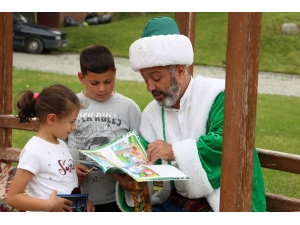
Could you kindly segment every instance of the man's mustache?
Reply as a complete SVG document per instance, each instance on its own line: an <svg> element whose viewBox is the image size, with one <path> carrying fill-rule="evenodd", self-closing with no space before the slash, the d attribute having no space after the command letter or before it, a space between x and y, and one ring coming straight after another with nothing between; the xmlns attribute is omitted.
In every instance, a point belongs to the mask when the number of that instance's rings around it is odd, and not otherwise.
<svg viewBox="0 0 300 225"><path fill-rule="evenodd" d="M153 90L151 93L153 96L163 94L163 95L165 94L161 91L157 90Z"/></svg>

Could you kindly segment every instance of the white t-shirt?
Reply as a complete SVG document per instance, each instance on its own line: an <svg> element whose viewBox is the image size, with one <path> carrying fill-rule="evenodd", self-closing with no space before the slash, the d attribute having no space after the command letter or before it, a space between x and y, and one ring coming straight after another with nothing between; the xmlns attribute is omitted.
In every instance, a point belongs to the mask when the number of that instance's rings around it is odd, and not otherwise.
<svg viewBox="0 0 300 225"><path fill-rule="evenodd" d="M18 167L19 168L32 172L34 175L28 185L28 195L32 197L43 199L48 199L54 190L56 190L58 194L71 194L74 188L78 187L78 180L74 163L71 155L64 141L59 140L59 144L54 144L46 141L34 135L27 143L21 152Z"/></svg>

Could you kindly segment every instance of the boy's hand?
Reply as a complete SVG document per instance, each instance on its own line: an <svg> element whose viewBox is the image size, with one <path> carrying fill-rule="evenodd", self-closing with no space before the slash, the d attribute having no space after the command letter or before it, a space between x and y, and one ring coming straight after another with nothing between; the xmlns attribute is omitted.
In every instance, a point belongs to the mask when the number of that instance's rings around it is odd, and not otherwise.
<svg viewBox="0 0 300 225"><path fill-rule="evenodd" d="M115 173L117 174L113 174L115 178L119 183L122 188L126 191L133 191L133 188L135 183L134 179L129 176L130 175L124 174L119 174Z"/></svg>
<svg viewBox="0 0 300 225"><path fill-rule="evenodd" d="M78 178L79 185L81 185L85 180L87 178L88 174L89 171L87 167L83 166L84 165L77 164L76 167L76 171Z"/></svg>
<svg viewBox="0 0 300 225"><path fill-rule="evenodd" d="M49 211L52 212L72 212L72 209L68 206L72 204L72 202L70 200L63 198L57 196L57 191L53 191L49 199L48 198L49 206Z"/></svg>
<svg viewBox="0 0 300 225"><path fill-rule="evenodd" d="M88 199L87 212L95 212L95 206L94 206L93 202L92 202L89 200Z"/></svg>

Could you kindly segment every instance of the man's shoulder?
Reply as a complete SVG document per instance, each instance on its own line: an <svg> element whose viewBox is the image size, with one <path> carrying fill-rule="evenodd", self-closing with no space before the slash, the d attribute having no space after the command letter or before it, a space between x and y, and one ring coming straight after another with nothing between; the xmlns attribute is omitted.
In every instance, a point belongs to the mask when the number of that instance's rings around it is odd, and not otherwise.
<svg viewBox="0 0 300 225"><path fill-rule="evenodd" d="M161 106L155 101L157 100L152 100L145 108L143 111L143 113L148 112L154 112L159 110L159 111L161 110Z"/></svg>
<svg viewBox="0 0 300 225"><path fill-rule="evenodd" d="M223 79L215 78L211 78L199 76L197 76L194 80L193 90L197 92L203 92L211 91L216 92L214 91L221 92L225 90L225 80Z"/></svg>
<svg viewBox="0 0 300 225"><path fill-rule="evenodd" d="M225 79L216 78L206 77L201 76L198 76L194 77L194 79L196 82L197 83L201 82L216 83L225 83Z"/></svg>

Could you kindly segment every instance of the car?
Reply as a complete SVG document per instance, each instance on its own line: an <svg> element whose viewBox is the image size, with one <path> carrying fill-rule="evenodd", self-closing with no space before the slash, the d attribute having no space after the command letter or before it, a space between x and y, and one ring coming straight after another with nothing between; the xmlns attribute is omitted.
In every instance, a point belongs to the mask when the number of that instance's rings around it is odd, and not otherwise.
<svg viewBox="0 0 300 225"><path fill-rule="evenodd" d="M57 50L58 49L67 46L68 41L67 38L67 33L61 30L33 23L24 16L24 14L17 12L13 12L13 44L14 48L20 48L24 50L28 53L35 54L39 54L45 51Z"/></svg>

